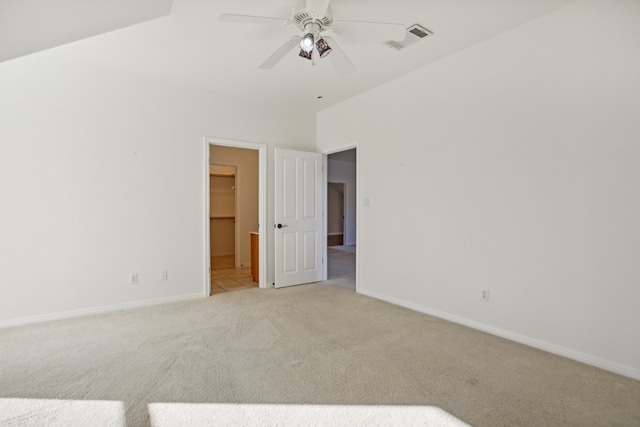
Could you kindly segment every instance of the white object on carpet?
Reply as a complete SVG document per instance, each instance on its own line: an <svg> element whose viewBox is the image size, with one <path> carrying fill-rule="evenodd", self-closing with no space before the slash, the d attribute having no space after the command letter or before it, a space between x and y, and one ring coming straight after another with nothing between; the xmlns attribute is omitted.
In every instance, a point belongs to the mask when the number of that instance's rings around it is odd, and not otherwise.
<svg viewBox="0 0 640 427"><path fill-rule="evenodd" d="M199 404L177 403L150 403L148 407L152 427L168 427L179 426L202 427L215 425L236 426L324 426L397 426L464 427L468 425L440 408L428 406L351 406L329 405L287 405L265 404Z"/></svg>
<svg viewBox="0 0 640 427"><path fill-rule="evenodd" d="M5 398L0 398L0 426L36 426L59 427L88 426L115 427L125 427L125 412L123 402L115 401L89 401L67 400L39 399Z"/></svg>

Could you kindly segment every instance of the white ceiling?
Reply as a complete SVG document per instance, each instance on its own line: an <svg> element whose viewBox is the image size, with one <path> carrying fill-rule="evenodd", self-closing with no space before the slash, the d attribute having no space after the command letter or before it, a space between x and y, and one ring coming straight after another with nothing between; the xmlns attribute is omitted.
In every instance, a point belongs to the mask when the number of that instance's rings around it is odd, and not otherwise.
<svg viewBox="0 0 640 427"><path fill-rule="evenodd" d="M170 14L173 0L34 0L0 0L0 62L30 54L139 23Z"/></svg>
<svg viewBox="0 0 640 427"><path fill-rule="evenodd" d="M383 44L372 44L363 39L344 35L332 35L355 65L356 71L343 77L325 60L318 60L315 66L293 52L271 70L261 70L257 67L287 39L299 33L296 28L261 24L247 24L220 22L217 17L222 13L245 14L278 17L291 17L296 0L174 0L170 15L55 48L55 54L76 60L96 63L124 71L211 91L222 95L240 97L249 102L312 111L317 111L372 88L571 3L576 0L394 0L331 0L334 20L356 20L397 22L408 26L418 22L435 34L401 51L397 51ZM11 3L13 7L0 9L6 21L11 21L13 29L29 25L31 17L38 16L38 33L58 35L75 19L80 27L94 27L94 34L104 32L104 25L87 17L86 10L69 13L65 21L55 18L45 21L27 5L47 2L51 11L56 6L81 0L2 0ZM123 22L133 19L134 12L127 12L127 0L92 0L91 5L100 13L105 4L119 5ZM16 43L9 48L19 51L26 40L8 37ZM149 5L152 1L137 0L153 13L159 12Z"/></svg>

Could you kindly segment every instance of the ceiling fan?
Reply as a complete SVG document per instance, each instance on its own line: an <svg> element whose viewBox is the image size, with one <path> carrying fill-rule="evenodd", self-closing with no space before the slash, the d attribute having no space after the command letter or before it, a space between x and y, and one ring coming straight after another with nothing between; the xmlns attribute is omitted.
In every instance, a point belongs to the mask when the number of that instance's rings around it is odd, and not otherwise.
<svg viewBox="0 0 640 427"><path fill-rule="evenodd" d="M335 68L342 74L348 74L356 69L353 64L332 37L324 35L324 31L330 31L347 36L355 36L366 42L372 42L399 41L404 39L406 31L405 25L385 22L353 21L334 21L330 0L302 0L297 3L291 18L286 18L228 14L221 14L219 20L229 22L260 23L267 23L285 26L296 26L302 34L293 37L285 42L258 67L262 69L271 69L297 47L300 47L299 56L310 61L315 65L315 57L328 58Z"/></svg>

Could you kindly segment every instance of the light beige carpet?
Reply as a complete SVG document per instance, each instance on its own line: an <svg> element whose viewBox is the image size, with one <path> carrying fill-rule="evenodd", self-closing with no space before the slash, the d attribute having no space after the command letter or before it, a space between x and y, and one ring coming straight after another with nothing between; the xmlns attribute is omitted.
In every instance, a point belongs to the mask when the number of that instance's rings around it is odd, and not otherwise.
<svg viewBox="0 0 640 427"><path fill-rule="evenodd" d="M328 279L333 281L334 284L338 284L342 286L354 289L356 288L356 261L355 246L337 246L327 248L328 262Z"/></svg>
<svg viewBox="0 0 640 427"><path fill-rule="evenodd" d="M121 402L128 426L150 425L148 404L173 402L180 403L373 406L389 407L412 406L439 408L474 426L640 426L640 382L357 294L346 287L314 284L282 289L250 289L216 295L207 299L0 330L0 398L18 398Z"/></svg>
<svg viewBox="0 0 640 427"><path fill-rule="evenodd" d="M73 400L0 398L0 426L7 427L37 426L58 427L98 426L103 427L121 427L125 425L125 417L124 406L122 402L99 401L83 401Z"/></svg>
<svg viewBox="0 0 640 427"><path fill-rule="evenodd" d="M348 427L392 426L407 427L467 427L467 425L441 409L427 406L363 406L323 405L276 405L242 404L192 404L170 403L154 403L149 405L151 425L155 427L179 427L183 426L196 427L223 426L297 427L302 426L331 427L341 426Z"/></svg>
<svg viewBox="0 0 640 427"><path fill-rule="evenodd" d="M332 249L343 252L354 253L355 255L356 251L356 246L354 245L340 245L336 246L332 246L331 249Z"/></svg>

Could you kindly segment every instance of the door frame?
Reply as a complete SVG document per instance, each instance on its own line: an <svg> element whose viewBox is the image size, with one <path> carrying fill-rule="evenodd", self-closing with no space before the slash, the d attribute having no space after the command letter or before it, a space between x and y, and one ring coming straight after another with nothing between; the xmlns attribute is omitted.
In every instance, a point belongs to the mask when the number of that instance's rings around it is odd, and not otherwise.
<svg viewBox="0 0 640 427"><path fill-rule="evenodd" d="M336 153L356 149L356 217L355 221L356 239L356 292L359 292L360 262L360 214L361 210L358 202L361 193L360 164L360 153L359 142L357 140L349 144L327 148L321 151L323 155L323 179L325 191L324 192L324 209L323 232L326 237L328 230L328 220L326 212L328 212L328 201L326 188L328 184L328 155ZM326 260L323 264L323 281L326 281L328 277L328 253L326 240L323 249L323 259ZM346 224L346 216L345 218L345 226Z"/></svg>
<svg viewBox="0 0 640 427"><path fill-rule="evenodd" d="M267 267L266 263L267 245L267 236L266 232L267 218L267 205L266 201L267 189L267 146L266 144L212 137L204 137L203 164L204 199L203 208L204 240L204 264L205 268L204 295L210 297L211 287L211 270L209 214L210 200L209 175L210 145L214 145L235 148L249 149L258 151L258 165L259 169L258 174L259 179L258 188L258 217L259 225L258 229L259 241L259 288L267 288Z"/></svg>

